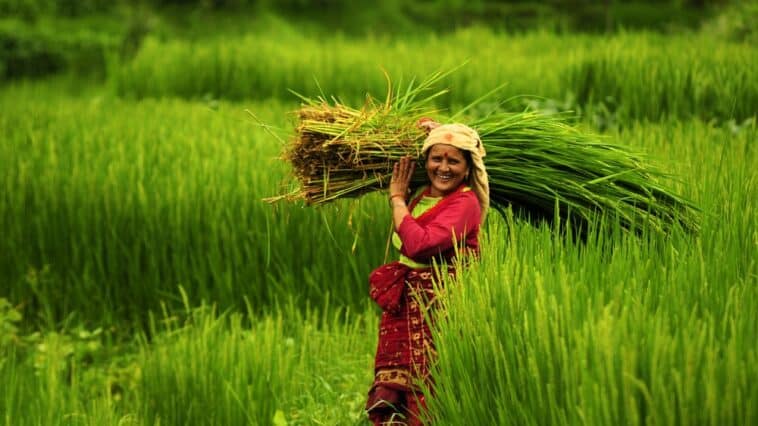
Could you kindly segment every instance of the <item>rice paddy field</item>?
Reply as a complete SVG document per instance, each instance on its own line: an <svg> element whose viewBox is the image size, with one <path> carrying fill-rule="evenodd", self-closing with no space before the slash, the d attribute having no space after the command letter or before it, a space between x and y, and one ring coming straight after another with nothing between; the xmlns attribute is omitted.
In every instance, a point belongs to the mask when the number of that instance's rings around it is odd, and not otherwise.
<svg viewBox="0 0 758 426"><path fill-rule="evenodd" d="M333 95L358 106L368 92L381 99L387 91L383 70L402 82L469 62L441 82L451 93L438 99L438 107L452 111L507 82L495 96L506 110L576 111L572 124L639 151L672 175L665 184L701 208L700 232L628 233L612 220L595 223L584 240L576 240L546 224L530 224L513 214L490 214L482 234L482 257L449 285L436 337L439 354L428 418L438 425L745 425L758 424L758 131L758 49L754 44L728 40L706 32L665 35L631 31L608 36L559 34L540 30L512 36L474 27L444 35L309 38L290 28L262 34L189 41L148 38L132 59L111 59L103 83L70 76L6 82L0 88L0 423L6 425L368 425L363 407L371 378L379 313L368 297L368 272L395 254L386 252L391 216L383 193L311 208L295 202L267 203L264 199L293 189L288 163L281 160L282 142L292 138L299 101L288 89L311 96Z"/></svg>

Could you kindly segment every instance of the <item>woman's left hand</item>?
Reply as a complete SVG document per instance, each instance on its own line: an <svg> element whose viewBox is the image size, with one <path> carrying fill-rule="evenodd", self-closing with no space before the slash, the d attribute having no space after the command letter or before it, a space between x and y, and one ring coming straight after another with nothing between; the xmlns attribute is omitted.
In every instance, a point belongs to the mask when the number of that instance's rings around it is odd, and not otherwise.
<svg viewBox="0 0 758 426"><path fill-rule="evenodd" d="M391 199L397 196L402 196L402 199L406 199L411 179L412 178L415 166L415 162L409 157L402 157L399 162L395 163L389 187L389 195Z"/></svg>
<svg viewBox="0 0 758 426"><path fill-rule="evenodd" d="M423 130L428 134L434 129L440 126L441 124L428 117L424 117L420 119L419 119L417 123L417 127Z"/></svg>

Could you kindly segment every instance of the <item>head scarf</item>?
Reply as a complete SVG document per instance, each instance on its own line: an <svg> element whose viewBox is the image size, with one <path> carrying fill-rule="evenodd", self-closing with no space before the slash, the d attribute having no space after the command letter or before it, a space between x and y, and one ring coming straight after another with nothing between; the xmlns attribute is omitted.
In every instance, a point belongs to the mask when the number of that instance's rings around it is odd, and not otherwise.
<svg viewBox="0 0 758 426"><path fill-rule="evenodd" d="M484 220L489 204L489 191L488 176L484 164L483 158L486 154L484 147L478 134L475 130L465 125L456 123L457 124L445 124L437 126L430 131L422 147L422 154L426 155L431 146L438 144L445 144L453 146L459 149L470 153L473 164L469 165L471 176L469 180L470 185L479 200L482 212L482 221Z"/></svg>

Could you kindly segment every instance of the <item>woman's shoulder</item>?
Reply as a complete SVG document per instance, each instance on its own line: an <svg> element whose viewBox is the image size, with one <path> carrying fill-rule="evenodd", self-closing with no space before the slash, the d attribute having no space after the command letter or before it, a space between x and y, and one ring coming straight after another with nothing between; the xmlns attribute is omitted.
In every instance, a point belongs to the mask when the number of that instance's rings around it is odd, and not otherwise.
<svg viewBox="0 0 758 426"><path fill-rule="evenodd" d="M473 209L478 211L481 209L479 201L475 191L471 187L467 186L463 186L461 189L453 193L446 197L450 203L459 204L463 206L468 209Z"/></svg>
<svg viewBox="0 0 758 426"><path fill-rule="evenodd" d="M459 190L455 192L450 195L452 197L456 197L468 200L469 199L477 199L476 193L475 192L471 187L467 185L463 185Z"/></svg>
<svg viewBox="0 0 758 426"><path fill-rule="evenodd" d="M474 193L473 189L470 186L466 185L462 185L461 189L457 192L464 193Z"/></svg>

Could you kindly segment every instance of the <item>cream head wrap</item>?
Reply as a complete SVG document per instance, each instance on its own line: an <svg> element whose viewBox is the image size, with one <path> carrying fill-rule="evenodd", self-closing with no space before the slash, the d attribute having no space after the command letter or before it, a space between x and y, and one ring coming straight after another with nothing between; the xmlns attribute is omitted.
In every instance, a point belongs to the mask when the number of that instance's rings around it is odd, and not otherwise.
<svg viewBox="0 0 758 426"><path fill-rule="evenodd" d="M484 147L478 134L475 130L465 125L456 123L457 124L445 124L437 126L430 131L422 147L422 155L426 156L432 145L439 144L445 144L453 146L459 149L470 153L473 164L469 165L471 175L469 180L469 184L477 196L479 200L482 212L482 221L484 221L489 204L489 189L488 178L483 159L486 154Z"/></svg>

